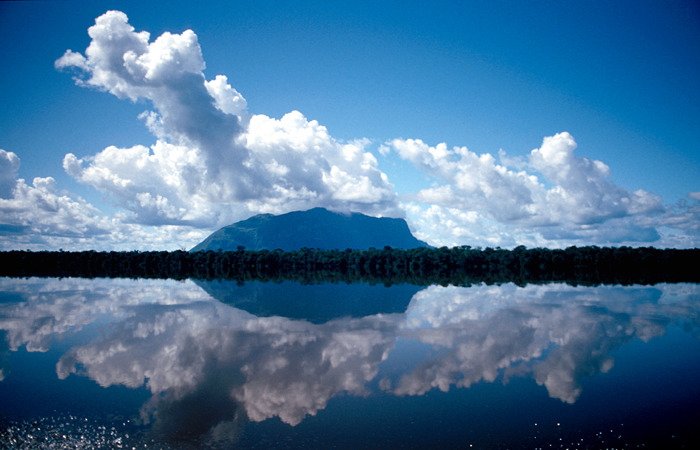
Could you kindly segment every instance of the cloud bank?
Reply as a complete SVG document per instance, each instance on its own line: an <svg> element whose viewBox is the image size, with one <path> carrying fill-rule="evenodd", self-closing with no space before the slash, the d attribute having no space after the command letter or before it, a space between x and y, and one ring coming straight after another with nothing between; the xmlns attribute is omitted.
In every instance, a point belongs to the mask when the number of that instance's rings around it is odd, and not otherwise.
<svg viewBox="0 0 700 450"><path fill-rule="evenodd" d="M98 210L82 199L72 197L66 193L58 190L55 180L51 177L35 177L30 186L24 179L17 179L16 174L21 162L16 154L0 149L0 234L13 240L12 248L25 246L29 247L47 242L71 244L84 238L118 233L114 226L114 222L98 214ZM3 239L3 248L9 243Z"/></svg>
<svg viewBox="0 0 700 450"><path fill-rule="evenodd" d="M57 189L54 178L35 178L31 186L17 176L20 160L14 153L0 149L0 248L67 249L171 249L191 247L215 229L258 213L281 213L321 206L338 211L355 211L377 216L406 217L414 234L433 245L513 246L624 245L652 245L662 247L695 247L700 245L700 194L693 192L675 206L663 205L659 197L642 189L630 191L613 183L607 164L577 155L575 138L565 131L546 138L524 158L474 153L464 147L432 146L418 139L393 139L378 146L365 137L344 143L332 137L324 126L295 110L278 119L248 112L246 99L221 74L208 81L204 74L206 64L196 35L191 29L178 34L166 32L152 40L148 31L136 31L121 11L107 11L88 30L90 42L84 53L68 50L54 63L57 69L73 73L76 85L110 93L118 98L145 104L150 108L139 116L155 139L153 143L124 148L110 146L92 155L65 154L62 169L78 182L98 190L118 211L109 216L84 200ZM380 155L391 164L391 158L402 158L433 179L433 185L413 193L397 192L378 161Z"/></svg>
<svg viewBox="0 0 700 450"><path fill-rule="evenodd" d="M525 160L512 159L500 151L500 163L490 154L479 155L462 146L448 149L445 143L432 147L420 140L396 139L383 148L384 153L394 152L435 179L434 186L418 192L407 205L408 214L421 222L420 230L428 235L437 236L448 245L456 245L460 242L479 242L486 245L505 243L510 246L519 243L538 245L569 242L618 244L633 241L644 243L657 242L661 237L657 229L665 209L659 197L643 190L631 192L610 181L610 168L602 162L575 155L576 143L569 133L563 132L544 139L540 147L532 150ZM451 233L440 233L440 227L446 223L454 223Z"/></svg>

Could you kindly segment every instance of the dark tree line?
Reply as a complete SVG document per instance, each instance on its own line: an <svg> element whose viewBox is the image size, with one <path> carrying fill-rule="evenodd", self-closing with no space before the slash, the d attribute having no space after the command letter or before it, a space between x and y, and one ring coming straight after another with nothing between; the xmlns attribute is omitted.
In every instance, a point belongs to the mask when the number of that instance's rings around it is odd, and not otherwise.
<svg viewBox="0 0 700 450"><path fill-rule="evenodd" d="M294 280L307 283L324 282L364 282L390 284L408 283L417 285L440 284L466 285L476 283L492 283L513 282L520 284L562 281L574 284L650 284L662 282L700 282L700 249L667 249L622 247L616 248L590 246L561 249L527 248L521 246L511 250L496 248L477 249L464 247L399 249L392 248L361 250L324 250L304 248L296 251L267 250L249 251L239 247L239 251L216 252L155 251L105 252L90 251L78 252L44 252L16 251L0 252L0 276L98 277L231 279L240 281L259 280L265 281Z"/></svg>

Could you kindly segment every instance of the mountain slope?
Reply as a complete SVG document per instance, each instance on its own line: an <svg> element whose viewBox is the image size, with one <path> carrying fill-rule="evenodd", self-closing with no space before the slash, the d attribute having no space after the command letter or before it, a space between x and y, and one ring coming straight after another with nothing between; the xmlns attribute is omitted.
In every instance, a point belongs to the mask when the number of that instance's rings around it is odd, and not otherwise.
<svg viewBox="0 0 700 450"><path fill-rule="evenodd" d="M420 241L414 237L403 219L385 218L376 218L357 213L347 215L331 212L322 208L316 208L306 211L298 211L276 216L268 214L258 215L222 228L211 235L190 251L222 250L227 251L235 250L240 246L250 250L274 249L295 250L303 247L325 249L367 249L371 247L380 248L387 246L395 248L411 248L428 246L425 242Z"/></svg>

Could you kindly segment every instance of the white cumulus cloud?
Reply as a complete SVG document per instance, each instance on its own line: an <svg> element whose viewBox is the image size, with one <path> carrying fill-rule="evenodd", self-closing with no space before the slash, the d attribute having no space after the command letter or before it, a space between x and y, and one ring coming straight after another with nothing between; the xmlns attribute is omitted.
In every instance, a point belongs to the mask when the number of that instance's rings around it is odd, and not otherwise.
<svg viewBox="0 0 700 450"><path fill-rule="evenodd" d="M37 244L46 243L60 244L61 242L68 243L75 240L109 234L114 226L111 221L99 215L99 211L82 199L72 197L66 193L58 190L55 180L51 177L35 177L30 185L23 180L15 177L21 161L14 153L0 149L0 234L12 238L12 243L2 240L2 248L16 248L20 245L32 247Z"/></svg>
<svg viewBox="0 0 700 450"><path fill-rule="evenodd" d="M35 177L30 185L23 179L15 177L21 161L14 153L0 150L0 186L3 190L0 196L0 250L18 249L55 250L62 248L80 250L88 249L105 250L159 249L172 246L185 247L203 238L207 233L190 227L174 226L149 227L132 224L129 217L119 212L110 217L85 200L59 189L53 177ZM142 197L143 208L163 209L171 206L162 203L162 197L153 199ZM68 158L66 166L68 170L77 170L78 161Z"/></svg>
<svg viewBox="0 0 700 450"><path fill-rule="evenodd" d="M464 147L448 148L444 143L433 147L420 140L394 139L386 146L437 180L433 186L419 191L405 207L416 228L423 238L433 235L433 242L444 246L465 243L475 245L565 245L572 242L616 244L630 242L656 242L660 237L657 227L661 225L659 218L665 210L659 197L643 190L631 192L611 182L609 167L603 162L577 156L574 151L578 145L569 133L563 132L544 139L541 147L531 151L527 161L515 161L500 151L500 164L492 154L477 154Z"/></svg>
<svg viewBox="0 0 700 450"><path fill-rule="evenodd" d="M64 168L73 177L110 195L120 207L128 211L134 223L151 225L162 224L214 227L261 212L278 213L317 206L385 215L400 215L392 186L372 155L365 150L367 140L342 144L329 135L326 128L295 110L278 119L248 113L246 100L221 75L206 81L203 72L205 65L196 34L190 30L177 34L165 33L151 42L149 32L135 32L124 12L110 11L98 18L88 32L92 40L84 56L70 50L55 62L58 69L75 69L77 84L106 91L120 98L151 101L154 109L141 116L157 140L154 145L128 148L109 147L94 155L80 158L72 154L65 155Z"/></svg>

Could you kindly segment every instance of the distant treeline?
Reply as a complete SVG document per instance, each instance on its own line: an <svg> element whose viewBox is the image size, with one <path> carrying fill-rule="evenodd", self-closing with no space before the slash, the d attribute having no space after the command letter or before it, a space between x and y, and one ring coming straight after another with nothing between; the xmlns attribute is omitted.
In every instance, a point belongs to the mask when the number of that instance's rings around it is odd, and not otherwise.
<svg viewBox="0 0 700 450"><path fill-rule="evenodd" d="M267 250L249 251L241 247L238 251L214 252L159 251L101 252L94 251L74 252L44 252L16 251L0 252L0 276L172 278L223 279L246 281L256 280L267 281L295 280L305 283L334 282L363 282L387 284L409 283L418 285L441 284L466 285L478 283L497 283L512 282L520 284L560 281L576 284L652 284L662 282L700 282L700 249L613 248L590 246L561 249L527 248L522 246L512 249L457 247L398 249L390 248L362 250L324 250L304 248L296 251Z"/></svg>

